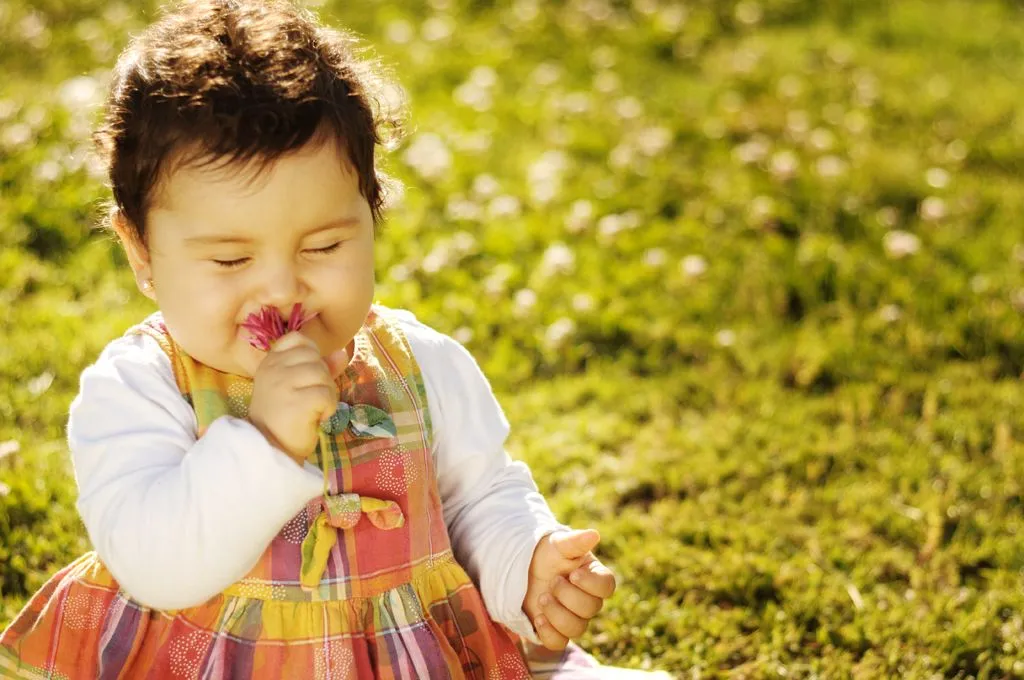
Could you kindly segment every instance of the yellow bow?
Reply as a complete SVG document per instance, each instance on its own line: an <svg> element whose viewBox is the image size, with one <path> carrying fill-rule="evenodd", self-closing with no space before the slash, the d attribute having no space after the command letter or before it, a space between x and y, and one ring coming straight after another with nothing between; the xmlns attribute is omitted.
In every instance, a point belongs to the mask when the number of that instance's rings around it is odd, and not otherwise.
<svg viewBox="0 0 1024 680"><path fill-rule="evenodd" d="M390 530L404 526L404 515L397 502L350 493L331 495L327 493L325 475L325 493L313 502L321 509L301 545L302 561L300 575L300 585L307 590L315 589L320 583L331 551L337 542L339 529L349 529L355 526L364 513L373 526L383 530Z"/></svg>

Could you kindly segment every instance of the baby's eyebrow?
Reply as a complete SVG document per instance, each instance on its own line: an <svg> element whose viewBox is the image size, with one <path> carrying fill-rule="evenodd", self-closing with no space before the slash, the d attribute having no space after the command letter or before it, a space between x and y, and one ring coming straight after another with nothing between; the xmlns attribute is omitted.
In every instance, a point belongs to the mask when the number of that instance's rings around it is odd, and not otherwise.
<svg viewBox="0 0 1024 680"><path fill-rule="evenodd" d="M186 237L183 242L187 245L212 245L235 244L250 244L254 239L237 235L223 234L221 235L209 235ZM310 229L301 235L305 237L324 231L342 228L352 228L359 225L359 219L353 217L335 220Z"/></svg>

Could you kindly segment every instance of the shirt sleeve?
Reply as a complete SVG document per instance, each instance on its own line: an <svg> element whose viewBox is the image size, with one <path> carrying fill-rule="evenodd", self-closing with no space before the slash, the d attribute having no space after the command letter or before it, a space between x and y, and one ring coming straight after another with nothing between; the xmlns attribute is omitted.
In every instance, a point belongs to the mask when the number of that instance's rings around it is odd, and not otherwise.
<svg viewBox="0 0 1024 680"><path fill-rule="evenodd" d="M79 494L77 506L97 554L126 592L142 604L155 609L177 609L199 605L245 575L254 565L281 527L322 491L322 479L313 465L303 468L276 449L248 421L230 417L218 418L199 439L193 410L177 390L169 359L153 338L135 334L115 340L81 376L79 393L69 408L68 438Z"/></svg>
<svg viewBox="0 0 1024 680"><path fill-rule="evenodd" d="M538 642L533 626L522 609L533 551L542 537L565 526L556 521L524 462L513 461L504 449L510 426L487 380L468 351L456 341L416 321L411 314L402 317L406 334L423 376L434 438L433 453L444 515L455 557L479 587L490 616L524 638Z"/></svg>

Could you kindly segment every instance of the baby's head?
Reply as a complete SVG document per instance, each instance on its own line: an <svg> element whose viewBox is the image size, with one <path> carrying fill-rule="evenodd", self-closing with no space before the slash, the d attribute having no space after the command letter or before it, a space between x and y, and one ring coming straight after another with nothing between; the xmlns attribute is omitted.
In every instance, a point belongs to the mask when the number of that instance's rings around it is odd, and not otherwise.
<svg viewBox="0 0 1024 680"><path fill-rule="evenodd" d="M383 82L371 63L358 58L353 37L319 25L311 14L284 2L255 0L194 0L175 7L133 41L118 60L104 121L94 137L107 168L114 197L108 221L123 243L142 292L158 302L173 337L194 357L224 371L251 375L262 356L250 347L240 325L249 313L270 305L286 313L298 302L317 317L302 329L327 353L349 343L365 317L373 295L373 239L387 195L388 180L378 169L374 158L384 134L398 132L398 120L384 110Z"/></svg>

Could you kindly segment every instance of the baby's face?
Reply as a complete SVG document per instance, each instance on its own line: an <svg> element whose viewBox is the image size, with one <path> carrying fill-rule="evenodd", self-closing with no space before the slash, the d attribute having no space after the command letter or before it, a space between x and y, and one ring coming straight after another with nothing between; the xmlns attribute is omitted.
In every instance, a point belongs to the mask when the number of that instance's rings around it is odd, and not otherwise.
<svg viewBox="0 0 1024 680"><path fill-rule="evenodd" d="M295 303L301 303L310 320L300 331L315 341L323 355L349 345L367 315L374 295L374 231L370 206L360 193L356 174L334 143L330 142L281 157L254 179L234 167L180 168L163 183L157 203L148 214L147 238L152 291L173 337L193 358L222 371L251 377L265 354L249 345L247 332L241 326L248 315L266 305L277 308L286 318Z"/></svg>

